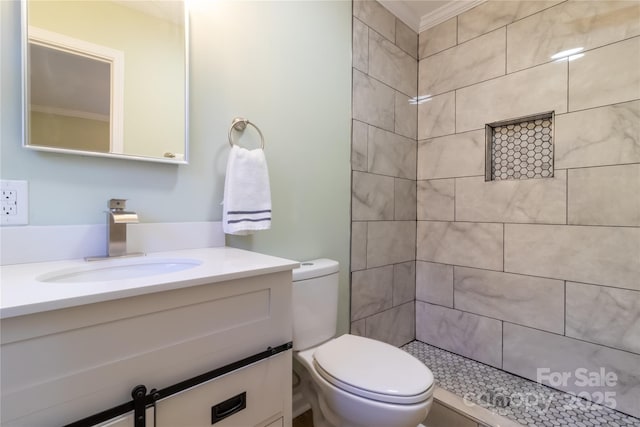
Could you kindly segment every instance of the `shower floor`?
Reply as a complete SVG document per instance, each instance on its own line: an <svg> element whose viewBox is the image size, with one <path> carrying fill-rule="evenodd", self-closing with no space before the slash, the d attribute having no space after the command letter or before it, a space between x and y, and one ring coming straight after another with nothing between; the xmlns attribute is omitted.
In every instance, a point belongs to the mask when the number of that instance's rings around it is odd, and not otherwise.
<svg viewBox="0 0 640 427"><path fill-rule="evenodd" d="M526 426L547 427L563 426L590 427L601 426L612 427L633 426L640 427L640 420L608 408L585 401L567 393L558 391L504 371L418 341L412 341L401 348L426 364L433 373L438 386L465 399L465 404L481 406L492 412Z"/></svg>

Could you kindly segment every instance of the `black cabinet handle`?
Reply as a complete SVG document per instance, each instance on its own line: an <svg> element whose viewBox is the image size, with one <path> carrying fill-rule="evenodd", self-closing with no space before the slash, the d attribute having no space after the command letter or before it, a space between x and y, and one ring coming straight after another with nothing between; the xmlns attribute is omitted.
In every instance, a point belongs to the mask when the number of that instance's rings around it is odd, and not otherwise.
<svg viewBox="0 0 640 427"><path fill-rule="evenodd" d="M246 408L246 392L242 392L241 394L235 396L215 405L211 409L211 424L214 424Z"/></svg>

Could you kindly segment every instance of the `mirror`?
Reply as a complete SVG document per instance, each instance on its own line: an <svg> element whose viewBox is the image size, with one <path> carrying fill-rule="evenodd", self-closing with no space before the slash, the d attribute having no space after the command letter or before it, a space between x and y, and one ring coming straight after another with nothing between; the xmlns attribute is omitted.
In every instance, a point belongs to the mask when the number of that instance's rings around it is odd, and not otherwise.
<svg viewBox="0 0 640 427"><path fill-rule="evenodd" d="M71 1L65 0L24 0L23 4L24 132L24 146L31 149L77 154L183 164L188 162L188 99L188 15L184 1L158 0L129 0Z"/></svg>

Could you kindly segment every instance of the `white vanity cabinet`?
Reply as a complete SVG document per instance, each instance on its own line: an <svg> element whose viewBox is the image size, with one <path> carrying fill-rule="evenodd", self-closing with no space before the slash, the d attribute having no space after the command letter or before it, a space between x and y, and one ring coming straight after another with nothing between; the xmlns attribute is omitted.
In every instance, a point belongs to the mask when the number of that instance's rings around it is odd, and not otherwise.
<svg viewBox="0 0 640 427"><path fill-rule="evenodd" d="M131 401L131 390L138 385L160 390L291 341L291 269L295 262L235 275L245 277L220 280L123 298L5 318L1 322L1 378L2 408L0 424L9 427L65 425ZM156 402L156 406L146 409L148 426L166 427L189 426L210 426L212 406L246 392L246 408L213 425L217 427L291 426L291 350L285 350L262 360L218 377ZM128 414L100 424L116 427L133 426L133 415ZM84 286L76 283L65 286Z"/></svg>

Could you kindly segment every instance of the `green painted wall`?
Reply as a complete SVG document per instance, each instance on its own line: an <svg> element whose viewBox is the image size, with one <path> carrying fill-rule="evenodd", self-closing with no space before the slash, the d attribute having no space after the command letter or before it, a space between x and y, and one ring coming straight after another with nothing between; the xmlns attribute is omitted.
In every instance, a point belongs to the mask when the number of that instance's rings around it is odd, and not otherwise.
<svg viewBox="0 0 640 427"><path fill-rule="evenodd" d="M29 180L30 193L30 224L35 225L90 224L103 222L107 199L115 197L128 198L128 207L138 212L143 222L163 222L220 220L224 174L228 152L227 131L233 116L245 116L261 127L266 139L266 154L270 170L274 217L271 230L248 237L228 239L230 245L299 260L321 257L333 258L341 262L341 299L339 325L342 333L348 329L349 212L350 202L351 5L349 1L260 2L194 2L191 18L190 165L182 166L47 153L21 148L19 2L0 2L1 60L1 105L0 178ZM254 134L248 133L241 139L244 145L251 146Z"/></svg>

